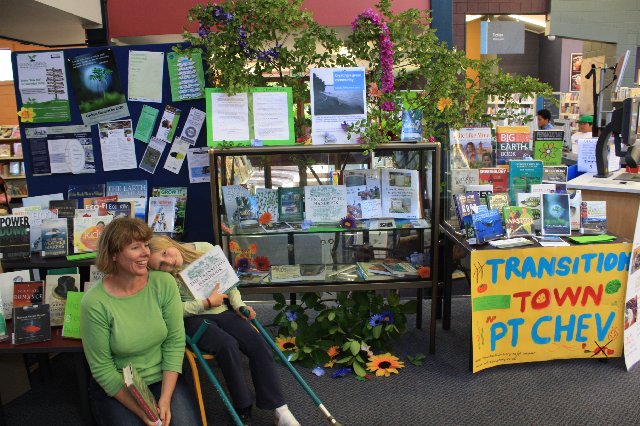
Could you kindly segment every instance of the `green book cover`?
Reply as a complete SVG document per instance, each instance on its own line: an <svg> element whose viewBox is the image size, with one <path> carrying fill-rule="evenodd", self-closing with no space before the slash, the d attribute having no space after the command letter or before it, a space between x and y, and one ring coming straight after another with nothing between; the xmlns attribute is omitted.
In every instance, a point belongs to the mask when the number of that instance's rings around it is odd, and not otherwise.
<svg viewBox="0 0 640 426"><path fill-rule="evenodd" d="M201 53L198 49L187 52L171 52L167 54L167 62L171 91L172 101L176 102L188 100L201 99L204 97L205 82L202 57Z"/></svg>
<svg viewBox="0 0 640 426"><path fill-rule="evenodd" d="M0 295L0 341L2 341L7 340L9 336L8 336L6 324L6 319L4 315L4 312L2 298L1 293Z"/></svg>
<svg viewBox="0 0 640 426"><path fill-rule="evenodd" d="M81 339L80 330L80 303L85 293L81 292L69 291L66 295L66 300L62 332L62 337Z"/></svg>
<svg viewBox="0 0 640 426"><path fill-rule="evenodd" d="M175 222L173 236L182 235L184 232L184 226L186 214L186 207L188 190L186 186L184 187L154 187L152 190L152 197L172 197L176 198L176 205Z"/></svg>
<svg viewBox="0 0 640 426"><path fill-rule="evenodd" d="M278 197L279 219L281 221L302 222L304 218L303 198L304 194L304 188L297 187L295 188L286 188L280 187L278 190Z"/></svg>
<svg viewBox="0 0 640 426"><path fill-rule="evenodd" d="M524 207L511 206L503 208L503 215L506 233L508 238L533 234L533 216L530 208Z"/></svg>
<svg viewBox="0 0 640 426"><path fill-rule="evenodd" d="M537 184L542 183L543 169L543 162L538 160L513 160L509 162L510 169L509 176L509 197L512 201L517 199L517 193L524 192L530 192L531 184Z"/></svg>
<svg viewBox="0 0 640 426"><path fill-rule="evenodd" d="M562 156L564 132L561 130L540 130L534 132L534 150L533 157L534 159L543 161L544 166L556 166L562 164Z"/></svg>
<svg viewBox="0 0 640 426"><path fill-rule="evenodd" d="M158 412L157 411L155 398L150 389L130 362L129 364L122 369L124 381L126 386L138 405L142 408L149 420L156 422L156 424L161 425Z"/></svg>
<svg viewBox="0 0 640 426"><path fill-rule="evenodd" d="M62 275L75 274L79 274L79 268L77 267L65 267L67 268L48 269L46 275Z"/></svg>

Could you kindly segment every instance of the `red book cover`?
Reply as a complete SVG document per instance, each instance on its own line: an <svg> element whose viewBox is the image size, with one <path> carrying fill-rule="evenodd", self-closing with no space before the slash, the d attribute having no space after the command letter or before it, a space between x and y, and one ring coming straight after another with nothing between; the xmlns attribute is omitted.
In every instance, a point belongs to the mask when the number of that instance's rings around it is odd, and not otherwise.
<svg viewBox="0 0 640 426"><path fill-rule="evenodd" d="M98 208L98 216L104 216L110 214L108 213L107 204L119 201L117 195L111 195L109 196L88 198L84 198L84 208L88 209L93 208Z"/></svg>
<svg viewBox="0 0 640 426"><path fill-rule="evenodd" d="M509 169L503 168L494 167L492 168L481 168L479 171L479 184L493 184L493 193L501 193L508 192L509 178Z"/></svg>
<svg viewBox="0 0 640 426"><path fill-rule="evenodd" d="M28 306L39 305L43 303L44 284L43 281L25 281L21 282L14 282L13 299L13 308Z"/></svg>

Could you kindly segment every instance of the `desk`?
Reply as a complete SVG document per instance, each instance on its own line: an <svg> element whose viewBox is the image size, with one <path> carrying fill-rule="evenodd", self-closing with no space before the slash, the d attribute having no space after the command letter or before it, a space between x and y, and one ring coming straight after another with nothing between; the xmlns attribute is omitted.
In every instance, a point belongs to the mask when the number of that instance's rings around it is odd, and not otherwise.
<svg viewBox="0 0 640 426"><path fill-rule="evenodd" d="M542 247L537 244L507 249L496 249L488 245L470 246L450 224L442 223L441 232L444 237L444 259L450 259L450 251L454 245L459 245L471 255L472 357L474 371L502 364L572 358L615 357L622 355L623 309L631 245L626 239L620 238L611 243L557 247ZM444 292L443 329L450 326L451 282L451 259L444 268Z"/></svg>
<svg viewBox="0 0 640 426"><path fill-rule="evenodd" d="M61 327L56 327L52 329L52 337L49 341L33 343L21 345L14 345L9 342L0 342L0 353L36 354L59 353L71 353L74 359L74 362L79 393L79 397L81 413L85 425L93 425L93 419L90 408L88 392L89 378L89 368L84 356L82 342L79 340L63 338L61 335ZM9 334L13 331L12 321L8 321L7 325ZM4 424L4 416L0 406L0 424Z"/></svg>
<svg viewBox="0 0 640 426"><path fill-rule="evenodd" d="M581 190L582 196L582 200L589 201L607 201L607 222L609 233L631 240L633 239L637 215L640 204L640 182L628 182L615 180L613 179L625 171L619 170L607 178L597 178L590 174L584 174L568 182L567 189L577 189Z"/></svg>

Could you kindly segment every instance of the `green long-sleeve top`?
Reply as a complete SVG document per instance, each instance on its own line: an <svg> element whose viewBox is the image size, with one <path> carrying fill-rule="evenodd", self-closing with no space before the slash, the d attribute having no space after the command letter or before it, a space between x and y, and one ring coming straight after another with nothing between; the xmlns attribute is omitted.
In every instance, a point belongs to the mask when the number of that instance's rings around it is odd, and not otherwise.
<svg viewBox="0 0 640 426"><path fill-rule="evenodd" d="M106 292L101 279L83 298L81 304L81 335L85 354L94 378L109 396L115 395L124 385L121 369L131 362L148 385L162 380L163 370L181 373L185 344L185 338L180 296L173 277L166 272L150 271L147 285L139 292L131 296L117 297Z"/></svg>
<svg viewBox="0 0 640 426"><path fill-rule="evenodd" d="M183 302L183 310L184 316L189 316L201 314L218 314L228 310L226 304L208 309L203 308L202 300L195 300L178 275L176 279L179 285L181 298ZM228 292L228 294L230 305L235 310L246 305L241 298L240 292L235 288ZM195 246L196 251L205 253L213 249L213 245L206 242L195 242L191 244Z"/></svg>

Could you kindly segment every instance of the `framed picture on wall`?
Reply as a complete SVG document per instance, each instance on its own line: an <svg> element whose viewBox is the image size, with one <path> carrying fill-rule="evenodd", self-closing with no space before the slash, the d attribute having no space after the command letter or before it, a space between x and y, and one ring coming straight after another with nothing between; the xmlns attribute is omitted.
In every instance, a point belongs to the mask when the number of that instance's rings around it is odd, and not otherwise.
<svg viewBox="0 0 640 426"><path fill-rule="evenodd" d="M581 75L583 55L582 53L571 53L571 58L570 81L570 91L575 92L580 92L581 88L581 81L582 77Z"/></svg>

